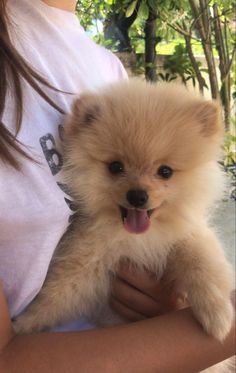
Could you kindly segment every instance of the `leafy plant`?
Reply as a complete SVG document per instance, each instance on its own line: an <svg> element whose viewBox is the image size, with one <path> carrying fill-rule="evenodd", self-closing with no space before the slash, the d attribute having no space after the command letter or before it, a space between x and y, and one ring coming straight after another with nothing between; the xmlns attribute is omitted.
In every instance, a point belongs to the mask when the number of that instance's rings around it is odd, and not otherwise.
<svg viewBox="0 0 236 373"><path fill-rule="evenodd" d="M186 48L183 44L178 44L175 48L174 52L172 55L166 56L164 64L164 69L172 76L166 75L166 78L168 78L168 81L175 79L179 76L180 77L182 82L186 85L187 81L192 80L193 85L195 86L196 82L196 75L189 58ZM201 63L199 62L198 63L200 68Z"/></svg>
<svg viewBox="0 0 236 373"><path fill-rule="evenodd" d="M160 81L170 82L176 79L177 79L177 75L173 75L167 72L163 73L158 73L157 76L157 80Z"/></svg>

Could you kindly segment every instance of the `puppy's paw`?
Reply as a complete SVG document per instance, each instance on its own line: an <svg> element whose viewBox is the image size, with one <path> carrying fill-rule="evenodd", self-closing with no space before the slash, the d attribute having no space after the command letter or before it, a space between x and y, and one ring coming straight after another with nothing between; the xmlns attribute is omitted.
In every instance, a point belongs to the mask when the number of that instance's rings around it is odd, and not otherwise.
<svg viewBox="0 0 236 373"><path fill-rule="evenodd" d="M13 322L13 330L14 330L16 334L30 334L33 332L39 332L41 328L34 316L26 313L20 316L14 321Z"/></svg>
<svg viewBox="0 0 236 373"><path fill-rule="evenodd" d="M229 299L226 300L221 297L219 299L215 299L210 302L206 302L205 304L200 306L197 310L195 308L194 312L196 317L203 327L208 334L213 336L220 341L223 341L229 333L233 323L234 317L234 309Z"/></svg>

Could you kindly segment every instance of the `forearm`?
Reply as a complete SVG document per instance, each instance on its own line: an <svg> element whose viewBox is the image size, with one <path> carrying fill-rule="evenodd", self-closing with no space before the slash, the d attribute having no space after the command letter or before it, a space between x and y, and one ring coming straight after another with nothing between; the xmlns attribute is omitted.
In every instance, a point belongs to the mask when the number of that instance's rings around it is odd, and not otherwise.
<svg viewBox="0 0 236 373"><path fill-rule="evenodd" d="M77 333L42 333L37 335L21 336L14 337L3 351L0 360L0 372L17 373L42 372L46 373L75 372L106 372L111 373L124 371L128 372L185 373L197 372L209 366L234 355L235 344L234 333L234 328L223 344L206 335L193 317L190 310L186 309L169 314L160 317L122 326L110 328Z"/></svg>

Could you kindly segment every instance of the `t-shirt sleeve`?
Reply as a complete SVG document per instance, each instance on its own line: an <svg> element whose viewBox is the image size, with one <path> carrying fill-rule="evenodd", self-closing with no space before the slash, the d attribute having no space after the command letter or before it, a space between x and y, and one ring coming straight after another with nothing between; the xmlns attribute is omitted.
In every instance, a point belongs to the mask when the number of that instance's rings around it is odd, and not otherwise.
<svg viewBox="0 0 236 373"><path fill-rule="evenodd" d="M103 66L106 70L108 80L111 81L116 81L126 79L128 79L128 75L122 63L118 57L113 53L110 51L99 46L100 50L103 54L103 61L105 62L105 66Z"/></svg>
<svg viewBox="0 0 236 373"><path fill-rule="evenodd" d="M128 79L128 75L123 65L119 59L119 58L114 55L113 56L114 61L113 64L114 74L117 78L118 80L127 79Z"/></svg>

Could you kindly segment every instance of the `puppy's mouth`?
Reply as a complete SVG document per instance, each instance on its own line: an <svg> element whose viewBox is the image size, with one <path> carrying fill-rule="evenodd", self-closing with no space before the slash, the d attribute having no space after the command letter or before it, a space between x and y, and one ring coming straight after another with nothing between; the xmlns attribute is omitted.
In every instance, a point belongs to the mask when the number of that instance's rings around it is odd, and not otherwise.
<svg viewBox="0 0 236 373"><path fill-rule="evenodd" d="M149 229L150 225L150 217L154 210L155 209L144 209L126 208L122 206L119 206L120 208L122 220L125 228L129 233L133 233L138 234L146 232Z"/></svg>

